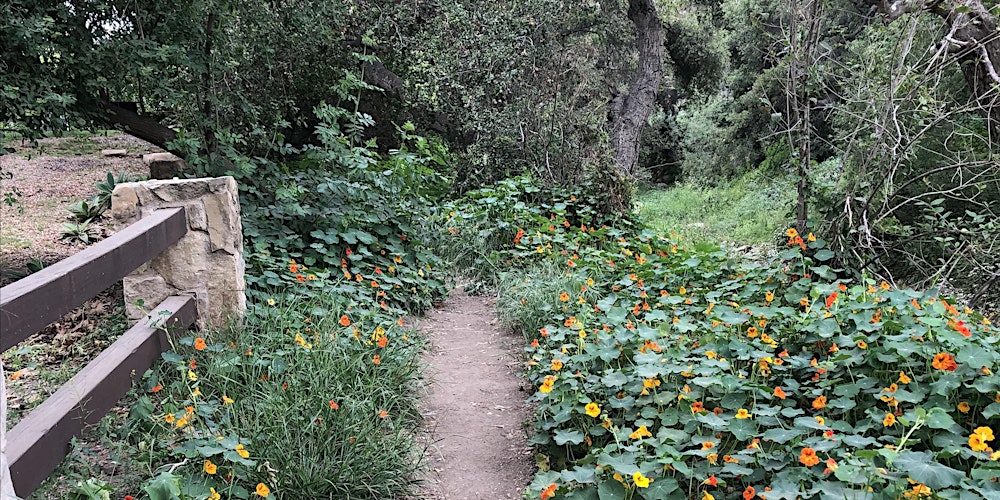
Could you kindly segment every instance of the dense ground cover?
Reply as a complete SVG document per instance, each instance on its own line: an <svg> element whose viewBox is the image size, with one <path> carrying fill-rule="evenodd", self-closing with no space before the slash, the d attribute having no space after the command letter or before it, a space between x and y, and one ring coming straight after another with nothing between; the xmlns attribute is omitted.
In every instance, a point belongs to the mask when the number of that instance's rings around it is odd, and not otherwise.
<svg viewBox="0 0 1000 500"><path fill-rule="evenodd" d="M467 262L486 261L496 272L485 277L499 286L501 316L520 327L526 336L527 376L537 389L534 445L538 445L540 469L527 493L531 498L768 498L998 498L1000 469L990 422L1000 413L1000 380L997 376L996 330L986 318L931 291L893 289L888 284L846 274L825 264L834 256L821 239L788 231L786 249L768 263L733 260L723 254L688 251L673 237L663 237L630 220L605 220L588 209L584 194L543 190L523 178L476 192L450 213L447 230L455 246L475 250Z"/></svg>
<svg viewBox="0 0 1000 500"><path fill-rule="evenodd" d="M427 244L429 226L423 222L433 214L445 180L431 168L445 151L414 135L409 124L400 129L405 146L382 155L347 132L355 122L332 107L316 110L328 121L317 126L318 145L305 148L297 161L278 163L259 157L231 171L240 181L246 243L249 310L243 321L227 330L192 335L180 332L160 368L147 374L144 390L123 432L140 453L151 477L142 487L149 499L284 498L393 498L411 494L422 455L416 448L413 432L421 418L414 405L422 371L418 362L423 340L403 323L405 315L423 312L448 291L442 262Z"/></svg>

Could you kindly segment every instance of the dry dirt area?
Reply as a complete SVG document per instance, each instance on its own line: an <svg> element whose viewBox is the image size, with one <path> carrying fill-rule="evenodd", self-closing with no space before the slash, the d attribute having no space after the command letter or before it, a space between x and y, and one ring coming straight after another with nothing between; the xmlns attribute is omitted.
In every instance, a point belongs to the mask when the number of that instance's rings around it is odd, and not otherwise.
<svg viewBox="0 0 1000 500"><path fill-rule="evenodd" d="M493 301L485 297L469 296L457 288L441 308L431 311L418 325L431 344L425 360L431 384L424 404L427 438L428 479L420 497L429 500L495 500L518 499L530 480L534 467L524 425L531 411L525 403L526 394L522 389L522 381L516 374L520 364L517 353L522 341L500 327L493 311Z"/></svg>
<svg viewBox="0 0 1000 500"><path fill-rule="evenodd" d="M22 270L31 260L50 264L75 253L83 248L82 244L70 244L60 239L62 223L69 222L67 208L72 204L97 194L95 184L105 179L108 172L115 174L124 171L133 176L148 176L148 170L141 160L142 154L161 151L154 146L124 134L116 134L43 139L34 146L26 141L5 141L3 147L14 148L14 152L0 156L3 172L13 174L13 179L0 179L0 193L16 189L22 194L17 205L11 206L0 203L0 271L4 276L4 283L10 280L10 272ZM101 149L124 149L128 151L124 157L105 157L101 155ZM104 236L112 229L102 221L94 222Z"/></svg>

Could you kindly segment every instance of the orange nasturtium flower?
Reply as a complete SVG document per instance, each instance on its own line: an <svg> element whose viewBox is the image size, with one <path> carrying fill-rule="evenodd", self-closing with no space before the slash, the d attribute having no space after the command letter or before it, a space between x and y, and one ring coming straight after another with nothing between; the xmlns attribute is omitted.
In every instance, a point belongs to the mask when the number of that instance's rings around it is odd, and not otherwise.
<svg viewBox="0 0 1000 500"><path fill-rule="evenodd" d="M264 498L268 497L270 493L270 489L263 483L258 483L255 490L255 494L259 496Z"/></svg>
<svg viewBox="0 0 1000 500"><path fill-rule="evenodd" d="M994 440L994 435L990 427L977 427L969 438L969 445L972 450L978 452L987 450L989 448L986 442Z"/></svg>
<svg viewBox="0 0 1000 500"><path fill-rule="evenodd" d="M553 360L550 368L554 371L560 371L563 366L563 362L560 360L557 359Z"/></svg>
<svg viewBox="0 0 1000 500"><path fill-rule="evenodd" d="M742 495L743 499L746 500L751 500L756 496L755 489L751 486L747 486Z"/></svg>
<svg viewBox="0 0 1000 500"><path fill-rule="evenodd" d="M328 403L331 410L338 410L340 405L333 400L330 400Z"/></svg>
<svg viewBox="0 0 1000 500"><path fill-rule="evenodd" d="M950 371L955 371L957 364L953 356L947 353L942 352L935 355L932 362L932 367L939 370Z"/></svg>
<svg viewBox="0 0 1000 500"><path fill-rule="evenodd" d="M649 431L645 425L639 426L639 428L629 435L630 439L636 440L640 439L644 437L652 437L652 435Z"/></svg>
<svg viewBox="0 0 1000 500"><path fill-rule="evenodd" d="M350 326L351 322L347 315L342 315L339 320L340 325L345 327Z"/></svg>
<svg viewBox="0 0 1000 500"><path fill-rule="evenodd" d="M802 449L799 458L800 463L808 467L814 466L819 463L819 459L814 449L809 447L807 447Z"/></svg>
<svg viewBox="0 0 1000 500"><path fill-rule="evenodd" d="M562 302L568 302L570 298L567 292L561 292L559 296L559 300Z"/></svg>
<svg viewBox="0 0 1000 500"><path fill-rule="evenodd" d="M776 397L780 399L784 399L788 396L787 395L780 386L775 388L772 394Z"/></svg>
<svg viewBox="0 0 1000 500"><path fill-rule="evenodd" d="M209 460L206 460L203 467L204 472L208 474L212 475L216 474L217 470L217 466Z"/></svg>
<svg viewBox="0 0 1000 500"><path fill-rule="evenodd" d="M380 355L376 355L378 354L374 355L372 360L373 364L378 365L382 364L381 363Z"/></svg>
<svg viewBox="0 0 1000 500"><path fill-rule="evenodd" d="M823 395L821 395L813 400L812 405L813 409L819 410L825 407L827 402L827 398Z"/></svg>
<svg viewBox="0 0 1000 500"><path fill-rule="evenodd" d="M599 405L594 402L590 402L585 407L585 413L592 418L596 418L600 415L601 411Z"/></svg>
<svg viewBox="0 0 1000 500"><path fill-rule="evenodd" d="M893 426L896 422L896 418L894 414L892 413L887 413L883 420L883 424L885 427L889 427Z"/></svg>
<svg viewBox="0 0 1000 500"><path fill-rule="evenodd" d="M834 291L836 292L831 293L826 299L826 300L825 304L828 309L832 307L832 306L837 300L838 296L838 292Z"/></svg>
<svg viewBox="0 0 1000 500"><path fill-rule="evenodd" d="M542 491L540 497L543 500L549 499L555 497L555 492L557 488L556 484L551 484Z"/></svg>
<svg viewBox="0 0 1000 500"><path fill-rule="evenodd" d="M971 408L968 402L962 401L964 402L960 402L957 406L958 410L963 413L967 413L969 412Z"/></svg>
<svg viewBox="0 0 1000 500"><path fill-rule="evenodd" d="M244 458L248 458L249 456L249 452L245 449L243 444L239 444L235 447L235 451L239 454L240 457Z"/></svg>
<svg viewBox="0 0 1000 500"><path fill-rule="evenodd" d="M200 337L199 337L195 339L194 344L194 348L199 351L200 351L204 350L207 346L206 342L205 342L204 338Z"/></svg>

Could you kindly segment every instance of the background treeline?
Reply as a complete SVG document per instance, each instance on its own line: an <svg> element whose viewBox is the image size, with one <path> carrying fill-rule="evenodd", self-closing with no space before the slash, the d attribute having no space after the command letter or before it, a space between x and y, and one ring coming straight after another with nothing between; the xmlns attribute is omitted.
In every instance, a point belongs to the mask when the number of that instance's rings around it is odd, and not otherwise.
<svg viewBox="0 0 1000 500"><path fill-rule="evenodd" d="M391 162L419 149L435 159L420 165L448 177L454 194L526 171L545 184L591 187L608 198L603 210L617 210L637 181L723 186L751 175L765 189L777 185L795 201L774 206L798 227L826 235L844 267L920 286L946 284L963 292L973 306L987 301L1000 273L995 243L1000 235L998 167L994 138L1000 133L998 7L992 0L882 2L802 0L577 1L537 0L484 2L419 0L338 2L194 0L171 2L16 0L3 6L0 122L28 139L63 129L111 122L188 158L201 174L235 173L251 184L246 196L297 217L316 206L307 180L343 173L332 165ZM612 125L641 63L637 43L644 33L633 15L641 3L653 6L662 22L662 80L643 134L639 173L614 171ZM428 138L414 142L400 126L409 121ZM312 143L323 143L323 162L310 155ZM306 234L296 245L304 249L317 242Z"/></svg>

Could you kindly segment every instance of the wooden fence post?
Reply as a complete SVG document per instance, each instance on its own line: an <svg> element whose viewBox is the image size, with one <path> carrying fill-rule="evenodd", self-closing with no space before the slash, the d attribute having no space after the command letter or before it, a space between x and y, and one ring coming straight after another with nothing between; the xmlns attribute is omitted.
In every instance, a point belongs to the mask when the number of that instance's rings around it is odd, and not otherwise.
<svg viewBox="0 0 1000 500"><path fill-rule="evenodd" d="M126 313L133 319L143 318L148 308L173 295L191 295L196 297L199 328L227 326L229 320L242 318L246 308L242 231L237 185L233 177L157 180L122 184L116 187L112 197L111 214L119 224L127 225L158 209L184 206L187 215L188 233L171 247L123 280ZM139 300L145 307L136 306Z"/></svg>
<svg viewBox="0 0 1000 500"><path fill-rule="evenodd" d="M6 456L6 429L7 421L6 417L7 409L5 381L5 374L3 368L2 360L0 360L0 500L13 500L16 498Z"/></svg>

